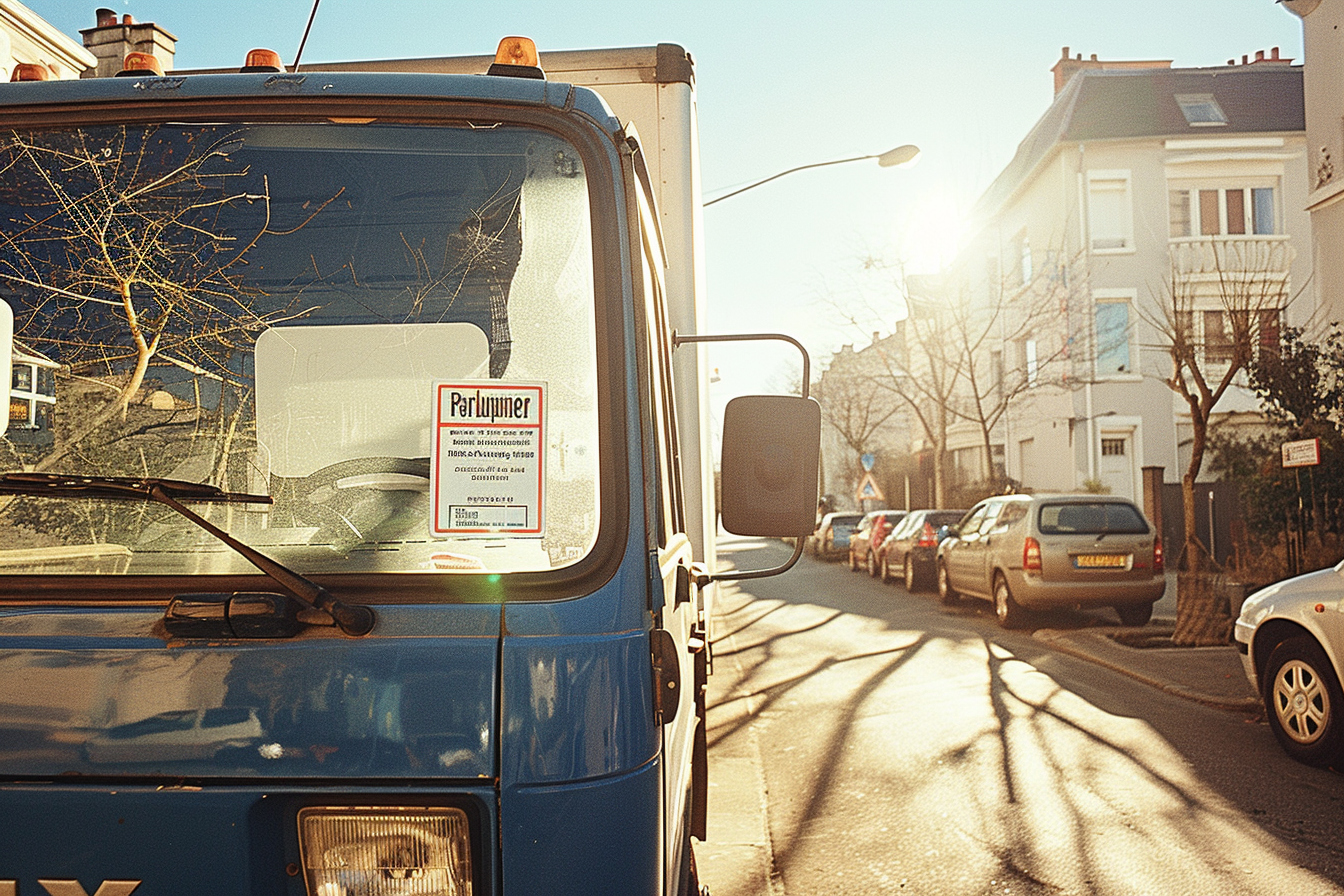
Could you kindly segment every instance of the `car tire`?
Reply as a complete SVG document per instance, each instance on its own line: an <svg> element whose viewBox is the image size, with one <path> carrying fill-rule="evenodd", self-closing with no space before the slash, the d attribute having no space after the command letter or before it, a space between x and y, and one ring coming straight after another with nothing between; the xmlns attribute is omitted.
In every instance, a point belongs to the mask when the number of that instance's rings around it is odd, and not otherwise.
<svg viewBox="0 0 1344 896"><path fill-rule="evenodd" d="M884 554L880 564L880 578L883 584L890 584L894 578L891 572L889 564L889 555Z"/></svg>
<svg viewBox="0 0 1344 896"><path fill-rule="evenodd" d="M866 554L866 570L869 576L876 578L879 573L877 562L874 554L872 550L868 550Z"/></svg>
<svg viewBox="0 0 1344 896"><path fill-rule="evenodd" d="M1306 635L1287 639L1275 647L1268 658L1261 681L1262 696L1270 726L1284 751L1295 760L1312 766L1327 766L1344 758L1344 693L1327 657L1315 640Z"/></svg>
<svg viewBox="0 0 1344 896"><path fill-rule="evenodd" d="M1122 625L1129 627L1141 627L1147 625L1153 614L1153 603L1149 602L1117 605L1114 607Z"/></svg>
<svg viewBox="0 0 1344 896"><path fill-rule="evenodd" d="M993 587L993 601L996 618L1000 626L1005 629L1014 629L1021 628L1025 621L1026 612L1017 603L1011 593L1006 578L1000 573L995 575Z"/></svg>
<svg viewBox="0 0 1344 896"><path fill-rule="evenodd" d="M909 554L904 557L903 566L903 580L904 586L909 593L914 593L923 589L923 584L922 577L917 574L917 571Z"/></svg>
<svg viewBox="0 0 1344 896"><path fill-rule="evenodd" d="M937 565L937 583L940 602L944 605L953 605L958 602L959 596L955 589L951 586L946 567L944 563L940 562Z"/></svg>

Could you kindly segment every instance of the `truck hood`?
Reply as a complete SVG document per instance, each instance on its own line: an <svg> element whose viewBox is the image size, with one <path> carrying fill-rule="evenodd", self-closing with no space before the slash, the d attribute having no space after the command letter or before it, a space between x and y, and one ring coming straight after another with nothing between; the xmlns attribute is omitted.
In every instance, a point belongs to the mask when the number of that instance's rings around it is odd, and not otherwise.
<svg viewBox="0 0 1344 896"><path fill-rule="evenodd" d="M319 628L292 640L166 643L155 631L162 611L142 608L6 608L0 611L0 781L51 776L117 776L190 778L347 778L495 778L499 608L486 606L386 607L372 636L352 640Z"/></svg>

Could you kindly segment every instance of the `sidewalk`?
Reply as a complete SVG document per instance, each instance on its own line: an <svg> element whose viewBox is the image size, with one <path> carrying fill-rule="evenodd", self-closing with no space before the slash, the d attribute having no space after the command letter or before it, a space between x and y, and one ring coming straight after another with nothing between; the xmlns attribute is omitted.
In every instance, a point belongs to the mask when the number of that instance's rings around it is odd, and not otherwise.
<svg viewBox="0 0 1344 896"><path fill-rule="evenodd" d="M1236 646L1200 647L1191 648L1169 647L1135 648L1118 642L1109 636L1128 632L1158 635L1169 634L1173 626L1160 622L1143 629L1088 629L1072 631L1038 629L1033 636L1059 651L1083 658L1126 675L1158 689L1208 706L1241 711L1254 711L1261 705L1246 676Z"/></svg>
<svg viewBox="0 0 1344 896"><path fill-rule="evenodd" d="M1176 611L1174 575L1169 574L1167 591L1154 608L1153 622L1142 628L1099 628L1072 630L1037 630L1033 636L1057 650L1086 659L1162 690L1202 704L1231 710L1254 711L1262 705L1248 680L1235 645L1190 648L1168 647L1131 647L1117 641L1114 636L1136 635L1157 638L1169 635L1174 628Z"/></svg>

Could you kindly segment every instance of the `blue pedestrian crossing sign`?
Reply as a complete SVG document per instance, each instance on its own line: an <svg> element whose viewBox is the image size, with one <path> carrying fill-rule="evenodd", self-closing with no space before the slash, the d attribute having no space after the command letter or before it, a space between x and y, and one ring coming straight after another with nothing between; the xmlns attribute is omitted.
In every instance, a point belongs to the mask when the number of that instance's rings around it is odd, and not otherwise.
<svg viewBox="0 0 1344 896"><path fill-rule="evenodd" d="M884 501L885 497L875 481L871 473L866 473L859 485L856 495L859 501L870 500Z"/></svg>

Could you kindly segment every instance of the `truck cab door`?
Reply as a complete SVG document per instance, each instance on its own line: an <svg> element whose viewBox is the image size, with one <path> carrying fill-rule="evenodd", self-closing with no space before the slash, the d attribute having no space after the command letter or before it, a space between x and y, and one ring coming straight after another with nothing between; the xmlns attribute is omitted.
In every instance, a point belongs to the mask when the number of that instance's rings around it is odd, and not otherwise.
<svg viewBox="0 0 1344 896"><path fill-rule="evenodd" d="M702 837L707 767L703 692L701 688L707 659L706 612L690 530L700 522L687 519L684 483L701 481L699 476L683 477L672 359L673 339L662 273L663 258L650 200L640 192L637 199L641 238L636 252L642 296L636 301L637 354L640 371L640 419L644 464L645 519L648 535L652 621L651 642L663 771L664 891L675 895L690 866L690 836L695 833ZM712 494L694 504L712 508Z"/></svg>

